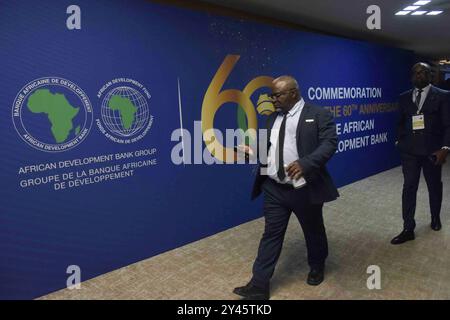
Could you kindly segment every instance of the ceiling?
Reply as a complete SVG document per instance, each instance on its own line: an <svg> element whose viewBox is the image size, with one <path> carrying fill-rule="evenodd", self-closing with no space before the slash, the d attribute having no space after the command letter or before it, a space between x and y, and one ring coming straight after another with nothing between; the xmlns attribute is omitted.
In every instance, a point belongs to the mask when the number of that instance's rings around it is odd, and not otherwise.
<svg viewBox="0 0 450 320"><path fill-rule="evenodd" d="M355 39L367 40L397 47L413 50L418 54L429 58L450 59L450 0L433 0L422 10L439 9L445 10L442 14L435 16L397 16L393 14L398 11L418 0L347 0L343 1L331 0L217 0L200 0L209 3L279 20L288 22L314 30ZM378 5L381 10L381 30L369 30L366 26L366 21L370 15L366 13L367 7L374 4Z"/></svg>

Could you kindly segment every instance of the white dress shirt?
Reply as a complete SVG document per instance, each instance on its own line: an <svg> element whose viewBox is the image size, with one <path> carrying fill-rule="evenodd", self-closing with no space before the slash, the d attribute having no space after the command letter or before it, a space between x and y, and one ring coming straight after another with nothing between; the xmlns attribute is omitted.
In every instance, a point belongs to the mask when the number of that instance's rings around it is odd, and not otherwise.
<svg viewBox="0 0 450 320"><path fill-rule="evenodd" d="M301 113L305 104L305 103L302 97L288 113L286 119L285 136L283 152L283 157L284 165L286 166L300 158L297 151L296 133ZM268 176L277 182L293 184L292 180L286 175L286 178L282 181L280 181L277 174L278 170L276 161L277 155L276 156L280 128L284 115L280 113L276 119L271 130L270 141L270 146L268 154L268 170L267 172Z"/></svg>
<svg viewBox="0 0 450 320"><path fill-rule="evenodd" d="M422 89L421 98L419 104L418 112L419 114L423 106L425 100L428 94L431 87L431 84L428 85ZM418 87L413 90L412 99L413 103L416 104L416 98L419 91Z"/></svg>

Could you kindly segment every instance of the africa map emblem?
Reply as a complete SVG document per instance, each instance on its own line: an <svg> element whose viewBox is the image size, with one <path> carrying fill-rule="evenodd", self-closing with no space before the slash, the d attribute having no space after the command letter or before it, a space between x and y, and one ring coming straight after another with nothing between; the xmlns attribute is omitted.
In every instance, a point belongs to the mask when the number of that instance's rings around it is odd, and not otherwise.
<svg viewBox="0 0 450 320"><path fill-rule="evenodd" d="M136 80L129 78L117 78L109 81L99 90L97 97L101 106L101 116L95 120L97 126L102 134L112 141L117 143L126 144L137 142L146 136L152 125L154 117L150 114L149 104L150 94L146 87Z"/></svg>
<svg viewBox="0 0 450 320"><path fill-rule="evenodd" d="M122 86L110 90L103 100L101 110L102 119L109 130L116 135L124 137L130 137L141 131L148 122L150 115L148 105L142 94L132 87Z"/></svg>
<svg viewBox="0 0 450 320"><path fill-rule="evenodd" d="M42 151L51 152L59 152L66 151L73 148L82 142L87 136L92 125L93 119L92 106L87 96L81 88L71 81L57 77L44 77L30 82L23 87L17 95L14 101L12 111L12 116L14 125L17 132L24 141L32 147Z"/></svg>

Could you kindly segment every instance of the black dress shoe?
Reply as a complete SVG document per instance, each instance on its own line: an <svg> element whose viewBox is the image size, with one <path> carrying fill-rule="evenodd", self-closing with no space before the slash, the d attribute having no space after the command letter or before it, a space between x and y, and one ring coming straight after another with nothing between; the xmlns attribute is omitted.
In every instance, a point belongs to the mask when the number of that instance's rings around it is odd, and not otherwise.
<svg viewBox="0 0 450 320"><path fill-rule="evenodd" d="M316 286L320 284L324 279L324 269L316 269L312 268L309 273L307 279L307 284L311 285L312 286Z"/></svg>
<svg viewBox="0 0 450 320"><path fill-rule="evenodd" d="M391 244L395 245L404 243L405 242L416 239L415 238L415 236L414 231L403 230L402 232L391 240Z"/></svg>
<svg viewBox="0 0 450 320"><path fill-rule="evenodd" d="M270 296L270 292L269 288L261 288L256 286L251 283L248 283L247 285L240 287L235 288L232 292L243 297L248 300L268 300Z"/></svg>
<svg viewBox="0 0 450 320"><path fill-rule="evenodd" d="M441 230L442 226L441 224L440 217L432 217L431 224L431 228L435 231L437 231Z"/></svg>

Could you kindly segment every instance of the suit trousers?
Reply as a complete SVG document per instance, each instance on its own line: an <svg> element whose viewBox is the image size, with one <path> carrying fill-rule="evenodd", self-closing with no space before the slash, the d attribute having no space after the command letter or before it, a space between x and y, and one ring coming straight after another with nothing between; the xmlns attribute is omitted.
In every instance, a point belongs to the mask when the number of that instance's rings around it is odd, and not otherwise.
<svg viewBox="0 0 450 320"><path fill-rule="evenodd" d="M423 172L428 189L430 210L432 217L439 217L440 215L443 192L442 175L442 166L437 166L426 156L418 156L405 153L401 153L401 159L404 181L402 195L402 212L404 223L404 229L412 231L416 226L414 217L415 215L417 191L419 183L421 171L423 168Z"/></svg>
<svg viewBox="0 0 450 320"><path fill-rule="evenodd" d="M312 204L309 199L308 190L308 186L299 189L295 189L290 185L286 185L280 184L268 177L262 186L264 197L264 209L265 227L263 235L260 241L257 257L253 266L253 276L251 282L256 286L264 288L268 287L282 249L285 234L291 213L294 212L302 228L305 238L308 258L308 262L311 268L324 268L325 260L328 254L328 246L326 232L323 220L322 209L324 204Z"/></svg>

